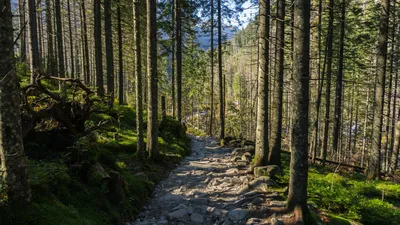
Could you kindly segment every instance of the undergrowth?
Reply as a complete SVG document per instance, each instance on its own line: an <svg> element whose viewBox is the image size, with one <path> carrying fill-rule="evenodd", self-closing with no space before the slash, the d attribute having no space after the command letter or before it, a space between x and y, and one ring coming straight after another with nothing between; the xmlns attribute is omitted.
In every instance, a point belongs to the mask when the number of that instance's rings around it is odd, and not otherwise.
<svg viewBox="0 0 400 225"><path fill-rule="evenodd" d="M309 205L320 211L324 211L329 213L331 220L331 224L351 224L347 220L359 222L366 225L396 225L400 224L400 185L389 181L367 181L364 175L359 173L342 173L344 172L335 173L333 168L327 167L323 167L319 165L310 165L308 176L308 197ZM289 180L289 159L288 155L283 155L284 176L280 178L281 182L287 184Z"/></svg>
<svg viewBox="0 0 400 225"><path fill-rule="evenodd" d="M100 225L119 224L134 217L152 193L155 184L165 177L167 171L173 168L180 159L189 153L190 141L186 135L184 127L178 122L170 118L161 122L159 132L159 143L162 160L158 161L142 161L137 159L136 154L137 139L136 134L136 120L135 111L129 106L117 106L108 113L95 115L88 121L87 126L89 127L101 124L102 128L85 137L75 140L73 145L64 152L46 153L54 151L46 146L29 143L25 143L28 155L39 155L28 160L33 199L31 204L23 209L10 209L5 204L5 196L2 185L0 183L0 224L25 225L51 225L55 224L68 225ZM32 154L32 151L43 151L47 154Z"/></svg>

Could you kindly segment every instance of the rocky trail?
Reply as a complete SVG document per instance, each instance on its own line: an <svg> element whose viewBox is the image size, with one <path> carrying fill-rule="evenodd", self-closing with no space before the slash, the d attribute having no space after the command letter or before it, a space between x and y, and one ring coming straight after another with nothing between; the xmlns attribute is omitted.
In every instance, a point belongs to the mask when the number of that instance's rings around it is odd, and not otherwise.
<svg viewBox="0 0 400 225"><path fill-rule="evenodd" d="M173 225L220 224L290 224L294 214L285 213L285 202L279 194L283 192L277 183L268 176L260 175L273 175L276 168L270 167L256 171L257 178L252 174L247 174L246 170L251 160L251 152L254 152L254 147L250 146L235 149L219 147L218 142L211 138L204 138L192 137L192 151L190 156L186 157L178 167L171 172L168 178L159 184L155 191L152 199L135 221L125 225L158 225L169 224Z"/></svg>

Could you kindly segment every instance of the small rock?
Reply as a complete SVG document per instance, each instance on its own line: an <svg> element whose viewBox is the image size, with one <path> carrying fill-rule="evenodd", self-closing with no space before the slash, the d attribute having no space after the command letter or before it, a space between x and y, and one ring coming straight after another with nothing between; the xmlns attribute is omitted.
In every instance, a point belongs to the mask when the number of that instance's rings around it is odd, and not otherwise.
<svg viewBox="0 0 400 225"><path fill-rule="evenodd" d="M271 219L271 225L284 225L284 223L283 222L279 220L274 217Z"/></svg>
<svg viewBox="0 0 400 225"><path fill-rule="evenodd" d="M248 216L249 212L248 210L244 209L237 208L237 209L232 210L228 213L228 217L232 222L236 222L235 223L245 219Z"/></svg>
<svg viewBox="0 0 400 225"><path fill-rule="evenodd" d="M225 172L228 174L236 174L240 171L236 168L233 168L228 170Z"/></svg>
<svg viewBox="0 0 400 225"><path fill-rule="evenodd" d="M242 159L241 158L240 156L233 156L230 161L232 162L236 162Z"/></svg>
<svg viewBox="0 0 400 225"><path fill-rule="evenodd" d="M199 224L204 224L204 217L201 215L197 213L193 213L192 215L191 213L190 220L193 222Z"/></svg>
<svg viewBox="0 0 400 225"><path fill-rule="evenodd" d="M178 195L170 194L172 193L168 193L166 194L162 197L161 198L162 201L166 201L175 202L180 201L183 197Z"/></svg>
<svg viewBox="0 0 400 225"><path fill-rule="evenodd" d="M241 160L248 162L251 162L252 160L252 158L251 153L247 152L242 155Z"/></svg>
<svg viewBox="0 0 400 225"><path fill-rule="evenodd" d="M277 178L280 174L281 176L282 172L280 168L278 166L274 165L268 165L270 166L256 167L254 169L254 176L257 177L268 176L266 177Z"/></svg>
<svg viewBox="0 0 400 225"><path fill-rule="evenodd" d="M258 225L261 221L261 219L257 218L251 218L247 220L246 225Z"/></svg>
<svg viewBox="0 0 400 225"><path fill-rule="evenodd" d="M239 190L238 194L243 194L248 191L253 190L264 192L266 192L270 191L271 188L278 188L279 186L275 181L268 177L263 177L260 177L250 182L250 183Z"/></svg>
<svg viewBox="0 0 400 225"><path fill-rule="evenodd" d="M270 207L284 207L286 206L286 202L284 201L270 201L269 206Z"/></svg>
<svg viewBox="0 0 400 225"><path fill-rule="evenodd" d="M200 205L207 205L208 203L208 199L204 198L191 198L189 201L190 203Z"/></svg>
<svg viewBox="0 0 400 225"><path fill-rule="evenodd" d="M264 204L264 199L261 197L256 197L256 199L255 197L251 203L253 205L258 206L262 204L263 202Z"/></svg>
<svg viewBox="0 0 400 225"><path fill-rule="evenodd" d="M236 163L238 167L246 167L249 162L242 160L238 160Z"/></svg>

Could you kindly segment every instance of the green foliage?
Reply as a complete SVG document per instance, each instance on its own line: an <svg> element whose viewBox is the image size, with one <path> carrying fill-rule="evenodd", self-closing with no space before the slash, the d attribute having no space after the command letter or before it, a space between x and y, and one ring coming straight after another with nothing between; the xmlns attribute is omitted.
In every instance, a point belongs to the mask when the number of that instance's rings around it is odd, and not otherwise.
<svg viewBox="0 0 400 225"><path fill-rule="evenodd" d="M163 156L161 162L143 162L135 157L137 140L136 129L136 114L132 107L126 106L116 106L107 114L94 114L86 126L94 126L102 123L103 127L87 136L77 139L68 152L62 153L61 157L46 158L41 161L29 159L29 170L34 202L26 208L13 210L2 204L2 198L6 196L0 182L0 224L42 225L63 224L61 225L121 224L125 218L137 214L154 189L155 183L160 181L166 174L169 165L177 163L183 156L188 154L191 140L186 136L185 129L182 124L170 118L163 122L160 131L159 145ZM105 183L95 185L88 181L90 168L98 161L106 174L110 175L111 179ZM143 176L137 176L138 173L146 174Z"/></svg>

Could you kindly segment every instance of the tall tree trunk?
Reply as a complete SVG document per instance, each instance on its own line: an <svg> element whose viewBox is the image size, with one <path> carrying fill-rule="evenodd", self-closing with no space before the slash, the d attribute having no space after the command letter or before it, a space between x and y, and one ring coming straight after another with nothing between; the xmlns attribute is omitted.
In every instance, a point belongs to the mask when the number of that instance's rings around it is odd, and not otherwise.
<svg viewBox="0 0 400 225"><path fill-rule="evenodd" d="M121 2L122 1L118 0L117 16L118 30L118 55L119 61L118 59L119 65L119 80L118 88L119 98L119 105L123 105L124 103L124 79L123 72L124 74L123 65L123 45L122 40L123 42L122 36L122 32L121 13Z"/></svg>
<svg viewBox="0 0 400 225"><path fill-rule="evenodd" d="M81 22L82 20L82 26L83 46L83 64L84 70L83 68L84 74L85 85L90 85L90 66L89 53L88 38L88 34L86 18L86 13L85 0L82 0L81 3L81 11L82 17Z"/></svg>
<svg viewBox="0 0 400 225"><path fill-rule="evenodd" d="M137 131L137 151L139 156L143 159L145 158L144 133L143 122L143 100L142 93L143 95L142 86L142 71L141 48L141 44L140 21L140 0L136 0L134 3L134 9L133 13L134 17L134 30L135 52L135 63L136 89L136 109Z"/></svg>
<svg viewBox="0 0 400 225"><path fill-rule="evenodd" d="M339 135L340 126L341 120L340 120L342 112L342 107L341 109L342 101L343 78L343 72L344 50L345 27L345 15L346 13L345 8L346 10L345 0L343 0L341 4L341 10L340 33L340 48L339 53L338 72L336 82L336 93L335 100L334 119L334 123L333 138L332 143L333 149L332 149L335 153L338 151Z"/></svg>
<svg viewBox="0 0 400 225"><path fill-rule="evenodd" d="M211 100L210 115L210 122L209 135L211 136L213 135L213 131L214 113L214 0L211 0L211 45L210 50L211 70L211 92L210 96Z"/></svg>
<svg viewBox="0 0 400 225"><path fill-rule="evenodd" d="M1 0L0 5L1 12L0 15L0 70L0 80L3 81L0 86L0 113L1 111L0 121L0 176L7 186L7 193L10 205L17 207L21 207L30 202L31 198L31 191L30 187L22 137L20 103L20 95L18 77L15 71L14 47L11 5L9 0Z"/></svg>
<svg viewBox="0 0 400 225"><path fill-rule="evenodd" d="M73 40L75 39L72 35L72 30L71 13L70 4L70 0L67 0L67 4L68 22L69 33L70 41L70 51L71 69L71 78L75 78L75 72L74 55Z"/></svg>
<svg viewBox="0 0 400 225"><path fill-rule="evenodd" d="M148 98L148 109L147 142L147 150L152 158L155 159L159 156L158 142L158 88L157 65L157 27L156 4L156 0L147 0L147 56Z"/></svg>
<svg viewBox="0 0 400 225"><path fill-rule="evenodd" d="M103 72L102 49L101 24L101 9L100 0L95 0L94 3L94 28L95 50L96 72L96 79L97 95L101 97L105 96L104 95L104 91ZM55 0L58 1L60 0Z"/></svg>
<svg viewBox="0 0 400 225"><path fill-rule="evenodd" d="M309 224L310 217L307 204L308 153L308 147L309 99L309 71L310 49L310 0L296 0L294 3L294 13L295 17L294 26L294 38L296 41L294 48L294 56L293 93L293 105L294 111L292 152L291 156L289 189L288 200L288 210L295 210L295 216L301 221L296 221L296 224ZM303 214L298 216L298 213Z"/></svg>
<svg viewBox="0 0 400 225"><path fill-rule="evenodd" d="M324 131L324 135L322 153L323 164L325 164L326 158L327 158L328 144L329 127L330 121L330 111L331 89L331 82L332 68L333 42L333 28L334 12L333 14L334 8L334 0L329 0L329 17L327 43L327 79L326 77L327 83L325 97L325 112Z"/></svg>
<svg viewBox="0 0 400 225"><path fill-rule="evenodd" d="M58 53L58 76L62 78L66 77L65 76L64 57L63 35L62 30L61 11L61 9L60 0L55 0L56 22L57 32L57 41L58 49L57 47ZM62 87L62 82L60 82L60 90Z"/></svg>
<svg viewBox="0 0 400 225"><path fill-rule="evenodd" d="M316 118L314 124L314 143L313 150L314 148L312 159L312 163L315 164L315 160L317 156L317 151L319 144L319 127L320 109L324 79L324 70L321 77L321 61L322 53L321 55L322 37L322 0L319 0L318 9L318 62L317 66L318 78L318 90L316 103L315 108L316 114Z"/></svg>
<svg viewBox="0 0 400 225"><path fill-rule="evenodd" d="M26 7L26 0L18 0L19 18L19 25L21 34L20 35L20 50L19 48L20 60L22 62L26 62L26 29L26 15L25 11Z"/></svg>
<svg viewBox="0 0 400 225"><path fill-rule="evenodd" d="M271 150L269 158L269 163L280 166L281 164L281 158L280 156L281 152L282 130L282 121L283 99L283 93L284 71L284 48L285 44L284 33L285 6L285 0L279 0L277 3L277 9L276 32L276 38L277 36L276 45L276 70L277 68L275 80L276 84L274 91L275 93L275 98L273 110L273 121L271 127Z"/></svg>
<svg viewBox="0 0 400 225"><path fill-rule="evenodd" d="M40 60L39 45L38 40L37 23L36 8L36 4L35 0L28 0L28 4L29 26L29 41L30 61L31 79L31 83L33 83L40 72Z"/></svg>
<svg viewBox="0 0 400 225"><path fill-rule="evenodd" d="M176 117L176 106L175 81L175 54L176 38L175 34L176 28L175 26L176 16L175 1L177 0L172 0L172 5L171 3L172 8L171 12L172 16L172 36L171 34L172 42L172 47L171 52L172 50L171 63L171 83L172 111L172 115L175 119Z"/></svg>
<svg viewBox="0 0 400 225"><path fill-rule="evenodd" d="M364 165L365 157L365 153L367 145L367 125L368 121L369 107L370 89L370 87L368 86L366 102L366 107L364 121L363 139L362 153L361 160L361 167L365 166Z"/></svg>
<svg viewBox="0 0 400 225"><path fill-rule="evenodd" d="M114 90L114 61L113 50L112 31L111 10L111 0L104 0L104 5L105 35L106 53L107 75L107 93L111 96L113 96Z"/></svg>
<svg viewBox="0 0 400 225"><path fill-rule="evenodd" d="M177 111L177 120L180 121L182 120L182 0L175 0L175 9L176 31L176 73L176 79L177 99L176 98L177 103L176 109Z"/></svg>
<svg viewBox="0 0 400 225"><path fill-rule="evenodd" d="M390 128L390 124L395 124L390 121L394 121L395 115L395 111L393 111L393 114L391 118L390 114L391 116L391 107L393 82L394 62L394 49L396 38L395 33L397 24L396 23L396 15L395 11L396 7L396 1L394 1L393 8L394 9L393 14L393 24L391 36L391 52L390 56L389 77L389 83L388 104L388 108L386 124L386 134L387 136L385 146L385 158L386 158L384 162L385 164L384 170L387 171L389 170L390 158L390 154L393 143L392 129L395 127ZM394 97L394 102L393 109L395 106L396 99Z"/></svg>
<svg viewBox="0 0 400 225"><path fill-rule="evenodd" d="M45 1L46 9L46 14L47 42L47 68L47 74L53 76L55 76L56 68L55 70L56 65L54 52L53 43L53 37L54 33L53 32L52 19L52 15L51 0L47 0Z"/></svg>
<svg viewBox="0 0 400 225"><path fill-rule="evenodd" d="M381 0L381 13L379 34L378 43L377 68L376 72L377 80L375 93L374 114L373 126L372 135L372 148L368 155L369 157L368 161L367 176L368 179L375 179L380 177L381 147L383 110L383 106L385 91L386 64L387 54L389 20L390 0Z"/></svg>
<svg viewBox="0 0 400 225"><path fill-rule="evenodd" d="M355 86L354 82L353 81L352 88L351 101L350 110L349 133L347 155L347 159L349 163L351 156L351 151L352 135L353 117L354 97L355 98L354 94Z"/></svg>
<svg viewBox="0 0 400 225"><path fill-rule="evenodd" d="M217 5L218 15L218 62L219 92L220 113L220 133L219 138L222 142L223 141L225 137L225 125L224 100L224 96L223 92L224 92L222 64L222 22L221 1L223 0L217 0L218 6ZM265 156L268 157L268 154Z"/></svg>
<svg viewBox="0 0 400 225"><path fill-rule="evenodd" d="M268 138L268 86L269 68L268 70L269 62L269 38L270 22L269 18L270 14L270 0L259 0L259 32L258 36L259 40L259 64L258 87L258 95L257 118L256 138L256 142L255 157L252 165L250 169L251 171L254 167L261 166L265 166L268 162L269 147Z"/></svg>

